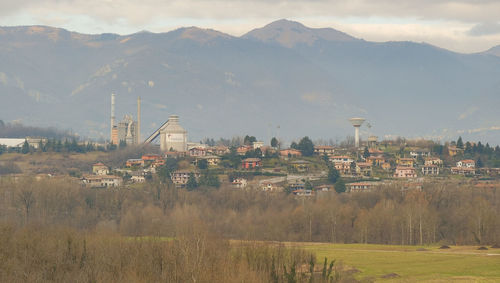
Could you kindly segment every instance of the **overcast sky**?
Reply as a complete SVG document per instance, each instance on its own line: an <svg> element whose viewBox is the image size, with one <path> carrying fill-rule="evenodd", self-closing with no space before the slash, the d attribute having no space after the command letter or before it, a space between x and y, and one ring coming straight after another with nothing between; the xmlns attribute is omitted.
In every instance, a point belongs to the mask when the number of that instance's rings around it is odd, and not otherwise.
<svg viewBox="0 0 500 283"><path fill-rule="evenodd" d="M285 18L297 21L311 27L331 27L348 33L356 37L374 41L405 40L428 43L460 52L479 52L500 44L500 0L306 0L171 0L0 0L0 25L7 26L39 24L60 27L84 33L98 33L109 32L123 34L128 34L143 30L155 32L165 32L183 26L197 26L205 28L211 28L237 36L275 20Z"/></svg>

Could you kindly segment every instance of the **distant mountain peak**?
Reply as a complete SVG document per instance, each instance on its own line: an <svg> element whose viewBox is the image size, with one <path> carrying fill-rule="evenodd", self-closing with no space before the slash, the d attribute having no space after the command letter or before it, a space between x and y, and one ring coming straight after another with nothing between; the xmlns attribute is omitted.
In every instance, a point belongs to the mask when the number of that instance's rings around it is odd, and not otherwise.
<svg viewBox="0 0 500 283"><path fill-rule="evenodd" d="M500 45L496 45L498 46L495 46L481 53L486 54L497 56L500 57Z"/></svg>
<svg viewBox="0 0 500 283"><path fill-rule="evenodd" d="M291 48L299 44L313 45L317 40L336 41L353 41L359 40L347 34L332 28L309 28L298 22L285 19L281 19L273 22L261 28L255 29L251 31L243 36L245 38L253 39L265 42L275 42L286 47Z"/></svg>
<svg viewBox="0 0 500 283"><path fill-rule="evenodd" d="M187 27L178 29L177 32L180 32L180 38L186 39L190 39L201 43L205 43L213 40L217 38L229 38L233 37L229 35L212 29L205 29L192 26L194 27Z"/></svg>

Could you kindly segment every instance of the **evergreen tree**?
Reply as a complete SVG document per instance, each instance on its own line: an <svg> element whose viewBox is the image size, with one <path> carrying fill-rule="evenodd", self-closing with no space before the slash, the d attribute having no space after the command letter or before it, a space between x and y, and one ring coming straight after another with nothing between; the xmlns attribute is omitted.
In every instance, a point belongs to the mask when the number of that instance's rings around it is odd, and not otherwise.
<svg viewBox="0 0 500 283"><path fill-rule="evenodd" d="M190 191L195 189L199 186L198 185L195 175L194 177L194 173L190 173L189 178L186 184L186 189Z"/></svg>
<svg viewBox="0 0 500 283"><path fill-rule="evenodd" d="M478 158L476 162L476 166L477 168L481 168L484 167L483 160L482 162L481 158Z"/></svg>
<svg viewBox="0 0 500 283"><path fill-rule="evenodd" d="M460 136L457 141L456 144L457 148L463 149L464 147L463 140L462 142L462 137Z"/></svg>
<svg viewBox="0 0 500 283"><path fill-rule="evenodd" d="M369 152L368 147L365 147L363 154L363 156L366 160L366 158L370 157L370 153Z"/></svg>
<svg viewBox="0 0 500 283"><path fill-rule="evenodd" d="M294 149L298 149L298 145L295 141L291 143L290 148Z"/></svg>
<svg viewBox="0 0 500 283"><path fill-rule="evenodd" d="M25 140L22 146L21 151L24 154L26 154L30 152L30 147L28 142L26 141L28 140Z"/></svg>
<svg viewBox="0 0 500 283"><path fill-rule="evenodd" d="M272 138L270 144L271 142L271 147L276 148L278 147L278 141L276 137L274 137Z"/></svg>
<svg viewBox="0 0 500 283"><path fill-rule="evenodd" d="M246 135L244 138L244 144L247 145L251 145L258 140L256 138L255 136L250 136Z"/></svg>
<svg viewBox="0 0 500 283"><path fill-rule="evenodd" d="M197 166L198 168L202 170L204 170L208 168L208 161L205 159L200 159L199 161L198 159Z"/></svg>
<svg viewBox="0 0 500 283"><path fill-rule="evenodd" d="M342 178L338 178L338 179L334 185L335 191L338 193L342 193L346 191L346 188L345 183Z"/></svg>
<svg viewBox="0 0 500 283"><path fill-rule="evenodd" d="M338 170L333 166L329 166L328 177L329 182L333 184L336 183L340 176L340 174Z"/></svg>
<svg viewBox="0 0 500 283"><path fill-rule="evenodd" d="M471 154L473 153L473 149L470 142L466 142L465 147L464 153L467 154Z"/></svg>
<svg viewBox="0 0 500 283"><path fill-rule="evenodd" d="M299 141L298 148L301 152L303 156L312 156L314 153L314 145L312 141L307 136L303 138Z"/></svg>

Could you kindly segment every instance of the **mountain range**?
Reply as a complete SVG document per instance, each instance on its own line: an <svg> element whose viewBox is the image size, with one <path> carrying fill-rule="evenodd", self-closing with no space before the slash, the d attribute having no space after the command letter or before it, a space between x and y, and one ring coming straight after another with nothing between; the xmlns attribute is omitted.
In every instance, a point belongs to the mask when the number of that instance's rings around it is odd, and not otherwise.
<svg viewBox="0 0 500 283"><path fill-rule="evenodd" d="M109 138L110 94L115 92L117 119L128 113L135 115L137 96L142 98L142 137L149 135L173 114L179 115L181 125L188 130L190 139L196 141L206 137L216 138L250 134L267 141L274 135L288 141L307 135L314 139L340 140L353 132L347 118L361 116L368 120L361 129L362 138L374 134L381 138L401 136L412 138L421 137L443 140L455 139L461 135L466 139L500 143L500 45L475 55L458 53L424 43L406 42L369 42L330 28L309 28L297 22L280 20L237 37L213 30L194 27L181 28L167 33L141 32L129 35L106 34L90 35L44 26L0 27L0 119L7 121L21 121L25 124L69 129L83 136Z"/></svg>

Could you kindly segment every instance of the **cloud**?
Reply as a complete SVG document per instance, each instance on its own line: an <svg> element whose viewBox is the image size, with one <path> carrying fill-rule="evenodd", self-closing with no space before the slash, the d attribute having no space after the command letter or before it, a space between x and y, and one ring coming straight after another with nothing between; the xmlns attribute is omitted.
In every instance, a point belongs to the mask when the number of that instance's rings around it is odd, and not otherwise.
<svg viewBox="0 0 500 283"><path fill-rule="evenodd" d="M474 26L467 32L468 35L475 36L493 35L500 34L500 22L492 22L490 23L481 23Z"/></svg>

